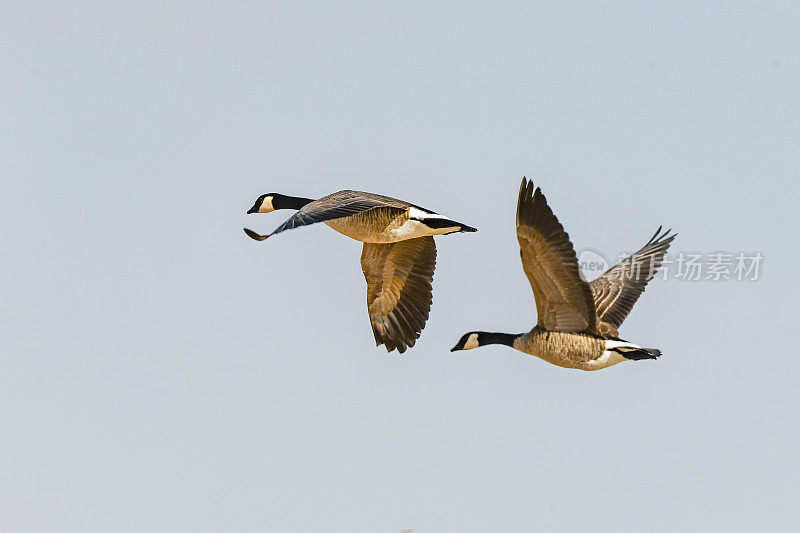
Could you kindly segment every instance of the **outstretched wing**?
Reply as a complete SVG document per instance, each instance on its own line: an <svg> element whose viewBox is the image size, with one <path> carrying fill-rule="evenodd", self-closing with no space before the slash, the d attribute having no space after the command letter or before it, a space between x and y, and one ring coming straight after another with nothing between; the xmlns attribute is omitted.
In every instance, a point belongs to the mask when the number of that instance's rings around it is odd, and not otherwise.
<svg viewBox="0 0 800 533"><path fill-rule="evenodd" d="M374 335L377 345L384 344L389 352L395 349L402 353L409 347L414 345L427 321L432 301L432 282L436 259L436 249L433 237L423 237L387 244L364 243L361 259L361 264L367 284L367 306Z"/></svg>
<svg viewBox="0 0 800 533"><path fill-rule="evenodd" d="M248 236L257 240L263 240L283 231L316 223L350 216L377 208L386 208L398 213L410 204L389 197L363 192L346 190L334 193L309 203L304 206L271 233L266 235L261 235L248 229L244 229Z"/></svg>
<svg viewBox="0 0 800 533"><path fill-rule="evenodd" d="M663 262L666 252L677 234L669 235L670 229L663 232L660 226L653 236L641 249L610 269L590 284L598 318L598 328L604 336L618 337L618 329L629 313L648 283L653 277Z"/></svg>
<svg viewBox="0 0 800 533"><path fill-rule="evenodd" d="M581 279L576 255L568 236L548 205L539 187L533 192L533 183L523 178L519 194L517 210L517 232L523 268L533 289L538 315L538 325L552 331L578 332L583 331L596 332L595 306L589 285Z"/></svg>

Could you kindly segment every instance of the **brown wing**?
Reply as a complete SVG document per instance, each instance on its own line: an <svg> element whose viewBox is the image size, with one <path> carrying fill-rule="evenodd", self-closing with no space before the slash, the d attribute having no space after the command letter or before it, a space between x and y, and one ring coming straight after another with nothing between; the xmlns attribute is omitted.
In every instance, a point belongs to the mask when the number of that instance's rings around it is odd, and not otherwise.
<svg viewBox="0 0 800 533"><path fill-rule="evenodd" d="M629 313L648 283L652 279L663 262L666 252L676 235L669 235L670 229L662 233L660 226L655 234L641 249L610 269L590 284L597 312L599 330L604 336L618 337L618 329Z"/></svg>
<svg viewBox="0 0 800 533"><path fill-rule="evenodd" d="M533 184L524 178L519 193L517 212L517 232L523 267L533 289L538 315L538 325L548 330L571 332L587 331L596 334L596 319L594 303L589 285L580 278L577 257L568 236L548 205L539 187L533 192Z"/></svg>
<svg viewBox="0 0 800 533"><path fill-rule="evenodd" d="M432 301L432 282L436 259L436 249L433 237L428 236L387 244L364 243L361 259L362 268L367 284L367 305L376 345L384 344L389 352L395 349L402 353L409 347L414 345L427 321Z"/></svg>

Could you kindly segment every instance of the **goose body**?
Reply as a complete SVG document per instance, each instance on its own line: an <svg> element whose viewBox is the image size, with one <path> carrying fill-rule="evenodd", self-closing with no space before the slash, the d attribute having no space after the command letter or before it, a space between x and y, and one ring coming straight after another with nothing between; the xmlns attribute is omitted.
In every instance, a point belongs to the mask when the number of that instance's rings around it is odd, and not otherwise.
<svg viewBox="0 0 800 533"><path fill-rule="evenodd" d="M384 344L389 352L396 349L401 353L415 344L428 318L432 300L432 282L436 258L436 249L433 236L457 232L475 232L473 228L413 204L390 197L359 191L343 190L315 200L272 193L260 196L248 213L266 213L279 209L297 209L296 213L270 234L262 235L245 228L245 233L253 239L261 241L285 230L315 223L322 222L341 234L364 243L361 258L362 269L367 283L367 305L376 345Z"/></svg>
<svg viewBox="0 0 800 533"><path fill-rule="evenodd" d="M347 217L325 221L326 225L338 232L353 239L366 243L381 244L393 243L420 237L439 235L460 231L468 231L451 225L441 226L428 226L434 221L448 223L448 219L434 213L429 213L413 206L408 206L403 208L381 209L375 209L366 211Z"/></svg>
<svg viewBox="0 0 800 533"><path fill-rule="evenodd" d="M649 281L663 262L665 253L675 236L658 229L653 237L637 252L609 270L590 284L581 279L576 255L568 236L548 205L539 187L534 192L532 183L523 178L518 199L517 214L517 232L523 269L532 287L539 321L529 332L521 334L469 332L461 338L452 351L470 349L489 344L504 344L558 366L584 370L597 370L628 360L653 359L660 356L660 350L642 347L618 338L618 329Z"/></svg>
<svg viewBox="0 0 800 533"><path fill-rule="evenodd" d="M596 370L608 367L631 358L631 354L636 353L642 356L638 358L655 358L659 352L654 353L631 343L590 334L544 330L536 326L528 333L518 336L514 341L514 348L527 354L534 355L552 364L563 367L585 370ZM629 357L625 357L626 352Z"/></svg>

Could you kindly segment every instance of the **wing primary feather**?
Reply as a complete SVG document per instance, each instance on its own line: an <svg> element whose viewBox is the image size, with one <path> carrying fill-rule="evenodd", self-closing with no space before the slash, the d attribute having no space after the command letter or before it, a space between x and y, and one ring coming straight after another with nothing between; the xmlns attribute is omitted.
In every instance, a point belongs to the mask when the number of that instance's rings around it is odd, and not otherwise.
<svg viewBox="0 0 800 533"><path fill-rule="evenodd" d="M629 313L649 282L655 275L663 263L666 252L677 235L671 233L671 228L664 231L660 225L653 237L636 252L608 270L590 284L597 311L599 329L605 336L618 337L618 329Z"/></svg>
<svg viewBox="0 0 800 533"><path fill-rule="evenodd" d="M540 326L547 330L571 332L585 331L591 333L596 333L595 306L589 286L580 277L577 257L568 235L552 211L539 187L534 188L533 183L523 177L518 198L517 219L517 231L523 268L533 289Z"/></svg>
<svg viewBox="0 0 800 533"><path fill-rule="evenodd" d="M362 267L367 284L367 306L377 344L384 343L389 351L396 349L401 353L414 345L428 319L432 296L432 282L436 255L435 244L432 237L424 237L388 244L364 244L361 261Z"/></svg>

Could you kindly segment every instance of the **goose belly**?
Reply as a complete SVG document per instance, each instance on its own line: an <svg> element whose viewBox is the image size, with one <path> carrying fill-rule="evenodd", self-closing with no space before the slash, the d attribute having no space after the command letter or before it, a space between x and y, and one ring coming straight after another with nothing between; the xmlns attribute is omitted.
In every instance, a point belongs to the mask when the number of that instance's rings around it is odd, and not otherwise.
<svg viewBox="0 0 800 533"><path fill-rule="evenodd" d="M363 221L357 220L353 220L354 216L345 218L326 221L324 223L334 230L346 236L361 242L380 244L396 242L404 239L396 238L391 231L387 231L386 227L381 228Z"/></svg>
<svg viewBox="0 0 800 533"><path fill-rule="evenodd" d="M326 221L326 225L338 232L353 239L363 242L379 244L393 243L410 239L444 233L444 231L434 230L418 220L409 219L407 214L393 217L380 213L365 212L350 216ZM451 228L448 232L455 231Z"/></svg>
<svg viewBox="0 0 800 533"><path fill-rule="evenodd" d="M585 370L596 370L615 363L610 363L604 366L597 365L592 362L605 353L605 343L604 339L581 333L558 332L539 330L535 328L531 332L516 339L514 343L514 348L530 355L534 355L550 363L561 367Z"/></svg>

